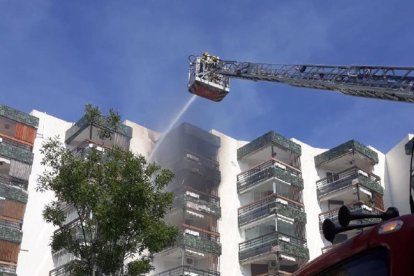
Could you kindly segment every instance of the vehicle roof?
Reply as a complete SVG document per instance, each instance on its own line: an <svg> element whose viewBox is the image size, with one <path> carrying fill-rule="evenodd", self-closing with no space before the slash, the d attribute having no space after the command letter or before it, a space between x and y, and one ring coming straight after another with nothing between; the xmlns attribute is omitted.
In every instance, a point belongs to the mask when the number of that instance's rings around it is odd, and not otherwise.
<svg viewBox="0 0 414 276"><path fill-rule="evenodd" d="M320 273L336 264L364 251L368 249L383 246L389 249L393 246L401 246L402 243L407 245L407 250L414 251L414 242L412 236L414 229L414 215L406 215L404 216L398 217L381 223L370 228L365 228L363 232L353 238L335 246L330 250L311 261L294 273L295 276L304 275L314 275ZM378 230L383 224L395 220L403 220L403 226L399 231L382 235L378 234ZM408 255L402 250L393 250L401 252L393 252L393 254L403 254Z"/></svg>

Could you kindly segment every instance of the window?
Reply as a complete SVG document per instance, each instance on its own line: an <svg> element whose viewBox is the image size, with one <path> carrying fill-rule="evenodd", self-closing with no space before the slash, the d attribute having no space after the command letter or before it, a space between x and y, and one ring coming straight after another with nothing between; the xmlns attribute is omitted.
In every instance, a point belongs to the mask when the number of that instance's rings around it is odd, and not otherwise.
<svg viewBox="0 0 414 276"><path fill-rule="evenodd" d="M389 254L387 249L383 247L379 247L355 256L345 261L330 268L323 272L318 274L320 276L362 276L360 275L369 276L382 276L389 275Z"/></svg>

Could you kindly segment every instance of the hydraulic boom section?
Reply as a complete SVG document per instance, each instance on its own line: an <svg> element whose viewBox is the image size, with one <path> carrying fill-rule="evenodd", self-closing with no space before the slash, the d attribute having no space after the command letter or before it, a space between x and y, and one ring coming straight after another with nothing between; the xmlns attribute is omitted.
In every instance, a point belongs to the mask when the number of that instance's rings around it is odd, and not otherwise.
<svg viewBox="0 0 414 276"><path fill-rule="evenodd" d="M214 101L220 101L228 94L230 78L246 79L256 81L267 81L284 83L294 86L342 92L348 95L371 98L414 103L414 67L403 67L352 65L347 66L321 65L312 65L308 64L298 65L288 65L253 63L248 62L226 61L214 56L205 53L198 57L190 56L189 85L188 83L189 92Z"/></svg>

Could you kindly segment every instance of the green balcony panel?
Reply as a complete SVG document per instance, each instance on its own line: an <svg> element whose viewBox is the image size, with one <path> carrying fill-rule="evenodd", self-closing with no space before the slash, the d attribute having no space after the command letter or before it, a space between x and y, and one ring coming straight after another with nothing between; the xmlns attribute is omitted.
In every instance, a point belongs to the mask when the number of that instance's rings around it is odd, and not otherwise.
<svg viewBox="0 0 414 276"><path fill-rule="evenodd" d="M378 179L374 179L371 177L361 174L358 175L359 183L369 189L378 193L382 195L384 194L384 190L380 183L379 177Z"/></svg>
<svg viewBox="0 0 414 276"><path fill-rule="evenodd" d="M274 254L272 249L276 246L279 246L282 254L286 254L299 260L296 260L300 263L309 259L309 251L306 245L306 241L284 234L276 232L272 232L263 236L258 237L239 244L239 261L243 262L256 257L270 254Z"/></svg>
<svg viewBox="0 0 414 276"><path fill-rule="evenodd" d="M22 231L18 229L10 227L4 226L5 225L0 225L0 239L3 240L15 243L20 244L22 239Z"/></svg>
<svg viewBox="0 0 414 276"><path fill-rule="evenodd" d="M33 156L34 156L32 152L26 149L24 149L20 147L15 146L4 141L0 143L0 156L10 159L13 159L31 165L33 162Z"/></svg>
<svg viewBox="0 0 414 276"><path fill-rule="evenodd" d="M282 215L286 217L292 218L296 221L302 222L302 223L306 224L306 214L303 210L296 208L292 208L291 206L285 205L281 203L274 203L274 212L275 212Z"/></svg>
<svg viewBox="0 0 414 276"><path fill-rule="evenodd" d="M1 270L1 266L0 269L0 276L17 276L17 274L16 273L8 272L2 272Z"/></svg>
<svg viewBox="0 0 414 276"><path fill-rule="evenodd" d="M19 111L10 107L4 105L0 105L0 116L2 116L15 121L32 127L37 128L39 123L39 119L36 117L24 112Z"/></svg>
<svg viewBox="0 0 414 276"><path fill-rule="evenodd" d="M284 182L286 182L303 190L303 180L301 176L294 175L287 171L283 169L276 166L268 167L255 173L248 176L241 180L238 180L237 183L238 191L239 193L264 181L274 177Z"/></svg>
<svg viewBox="0 0 414 276"><path fill-rule="evenodd" d="M183 201L185 207L193 209L213 216L217 218L221 217L221 211L220 204L218 200L205 200L186 194L185 194L180 201Z"/></svg>
<svg viewBox="0 0 414 276"><path fill-rule="evenodd" d="M206 239L201 239L197 237L195 237L191 235L186 234L185 236L184 234L184 246L203 251L211 253L218 255L221 255L221 246L220 244L210 240Z"/></svg>
<svg viewBox="0 0 414 276"><path fill-rule="evenodd" d="M350 151L354 151L359 153L363 155L372 160L373 163L376 164L378 163L378 154L364 145L355 140L351 140L349 141L329 150L322 153L314 157L315 163L317 167L324 163L329 161L340 157L350 152Z"/></svg>
<svg viewBox="0 0 414 276"><path fill-rule="evenodd" d="M221 255L221 244L215 241L210 238L208 238L206 234L199 232L200 236L195 236L190 234L182 233L179 235L176 241L176 245L179 246L187 247L204 252L212 253L213 254L217 255Z"/></svg>
<svg viewBox="0 0 414 276"><path fill-rule="evenodd" d="M279 214L293 219L297 222L302 224L306 224L306 215L301 204L281 198L275 194L265 198L257 202L252 203L242 207L238 211L238 218L239 226L242 226L274 214Z"/></svg>
<svg viewBox="0 0 414 276"><path fill-rule="evenodd" d="M281 247L281 249L282 253L286 253L288 255L298 257L301 259L308 260L309 258L309 252L308 248L304 247L302 244L298 243L291 243L280 240L279 239L279 244Z"/></svg>
<svg viewBox="0 0 414 276"><path fill-rule="evenodd" d="M271 131L259 137L242 147L237 150L237 159L239 160L253 152L254 152L260 149L271 145L275 145L291 151L297 155L301 155L301 147L299 144L295 143L281 135L273 131Z"/></svg>
<svg viewBox="0 0 414 276"><path fill-rule="evenodd" d="M85 115L80 120L76 122L73 126L66 131L65 137L65 141L66 143L70 143L70 142L77 134L90 125L87 120ZM132 128L123 124L120 124L115 132L122 135L127 137L130 138L132 137ZM93 124L97 126L97 127L104 128L109 128L109 126L104 119L104 117L101 117L99 121L99 122Z"/></svg>
<svg viewBox="0 0 414 276"><path fill-rule="evenodd" d="M317 190L317 194L318 198L320 198L327 194L343 189L347 188L353 185L357 179L358 184L364 187L381 195L385 194L384 193L383 188L380 183L380 179L377 175L367 173L363 171L356 167L354 167L343 171L336 174L329 179L328 178L324 178L316 182Z"/></svg>
<svg viewBox="0 0 414 276"><path fill-rule="evenodd" d="M19 188L9 185L3 184L0 178L0 197L3 197L9 200L12 200L20 202L26 204L28 199L28 195L27 192Z"/></svg>

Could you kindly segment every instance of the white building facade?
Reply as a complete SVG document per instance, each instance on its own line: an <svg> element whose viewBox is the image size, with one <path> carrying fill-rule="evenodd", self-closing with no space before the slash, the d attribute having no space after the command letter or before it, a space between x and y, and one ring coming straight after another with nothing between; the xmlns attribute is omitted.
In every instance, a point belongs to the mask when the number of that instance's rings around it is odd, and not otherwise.
<svg viewBox="0 0 414 276"><path fill-rule="evenodd" d="M362 212L379 212L390 206L398 207L400 214L409 214L408 194L410 157L405 153L405 145L414 135L408 135L386 154L352 140L331 149L321 149L313 147L297 139L289 139L278 133L271 131L251 141L241 141L215 130L205 131L185 123L175 129L184 133L177 141L186 141L178 152L168 152L169 160L167 165L180 171L181 178L172 185L170 190L178 197L169 219L182 228L180 240L175 247L162 252L155 257L154 263L155 269L150 275L244 276L288 275L305 262L313 259L332 246L322 236L320 231L321 221L327 217L335 219L335 212L342 204ZM40 119L33 150L34 158L28 189L28 199L23 228L23 234L16 275L46 275L64 263L51 252L49 244L54 228L42 220L42 211L45 205L52 200L53 194L36 192L37 178L42 172L40 146L45 139L58 135L63 142L67 141L67 132L74 124L35 110L30 114ZM160 134L131 121L125 121L124 125L132 130L128 142L129 149L148 158L152 155L157 141L168 141L168 137L160 140ZM157 146L154 160L161 156L170 146L166 144ZM348 232L333 243L338 243L356 234Z"/></svg>

